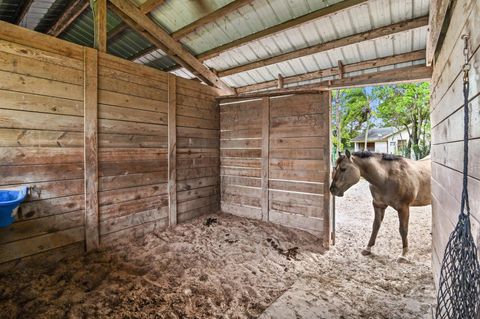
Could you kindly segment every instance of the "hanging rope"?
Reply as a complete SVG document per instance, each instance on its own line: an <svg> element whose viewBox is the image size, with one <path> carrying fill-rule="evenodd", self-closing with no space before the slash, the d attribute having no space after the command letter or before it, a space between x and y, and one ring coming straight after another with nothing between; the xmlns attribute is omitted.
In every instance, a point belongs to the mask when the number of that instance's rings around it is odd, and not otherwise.
<svg viewBox="0 0 480 319"><path fill-rule="evenodd" d="M468 56L469 52L468 45L469 35L462 35L465 45L464 50L465 62L463 69L464 121L464 140L463 185L460 214L458 222L454 230L449 237L441 267L440 280L437 300L436 319L476 319L480 318L480 267L477 255L477 251L471 231L469 199L468 194L468 137L469 111L468 107L469 85L469 74L470 65L468 62Z"/></svg>

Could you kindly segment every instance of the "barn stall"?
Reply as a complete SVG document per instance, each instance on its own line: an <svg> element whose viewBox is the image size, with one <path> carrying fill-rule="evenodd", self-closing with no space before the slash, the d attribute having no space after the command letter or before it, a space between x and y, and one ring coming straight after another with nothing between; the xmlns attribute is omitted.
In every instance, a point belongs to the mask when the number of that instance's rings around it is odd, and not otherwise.
<svg viewBox="0 0 480 319"><path fill-rule="evenodd" d="M425 66L429 5L428 1L349 1L270 3L262 1L192 2L152 0L133 2L123 0L95 1L42 1L2 2L0 27L1 73L1 142L0 182L3 189L28 186L27 200L18 207L15 223L0 230L0 263L3 270L2 309L14 317L108 316L181 317L258 316L308 270L319 275L324 251L332 245L333 220L332 199L328 189L330 170L330 89L345 87L427 80L432 76L432 67ZM442 71L450 53L440 53L434 64L434 79L455 77L458 73L450 63L451 73ZM479 15L475 1L461 1L454 6L470 13L472 31ZM439 158L440 147L457 145L434 139L433 159L440 164L434 173L447 168ZM448 96L449 84L434 80L433 101ZM448 231L434 222L434 241L441 247ZM457 49L457 30L449 47L447 40L440 51ZM434 137L448 131L432 124ZM442 256L437 247L433 258L437 265ZM436 178L439 189L449 182ZM447 105L439 108L446 117Z"/></svg>

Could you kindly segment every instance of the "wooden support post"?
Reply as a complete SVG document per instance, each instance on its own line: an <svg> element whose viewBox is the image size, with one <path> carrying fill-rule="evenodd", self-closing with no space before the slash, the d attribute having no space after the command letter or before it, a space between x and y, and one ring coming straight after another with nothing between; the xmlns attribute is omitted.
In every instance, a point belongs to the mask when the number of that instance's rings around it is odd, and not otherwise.
<svg viewBox="0 0 480 319"><path fill-rule="evenodd" d="M169 225L172 226L177 224L177 213L176 178L176 77L170 73L168 76L168 187L169 209Z"/></svg>
<svg viewBox="0 0 480 319"><path fill-rule="evenodd" d="M265 221L269 221L269 137L270 115L270 98L265 96L262 100L262 145L261 158L261 198L262 220Z"/></svg>
<svg viewBox="0 0 480 319"><path fill-rule="evenodd" d="M280 74L278 74L277 88L280 89L284 87L284 79L282 75Z"/></svg>
<svg viewBox="0 0 480 319"><path fill-rule="evenodd" d="M85 194L85 236L86 250L90 251L99 248L99 228L98 205L98 143L97 139L98 127L98 54L96 50L84 47L84 52L84 172Z"/></svg>
<svg viewBox="0 0 480 319"><path fill-rule="evenodd" d="M93 12L94 28L94 47L101 52L107 52L107 0L90 0L90 5Z"/></svg>
<svg viewBox="0 0 480 319"><path fill-rule="evenodd" d="M338 72L340 79L343 79L344 77L344 68L343 64L341 60L338 60Z"/></svg>

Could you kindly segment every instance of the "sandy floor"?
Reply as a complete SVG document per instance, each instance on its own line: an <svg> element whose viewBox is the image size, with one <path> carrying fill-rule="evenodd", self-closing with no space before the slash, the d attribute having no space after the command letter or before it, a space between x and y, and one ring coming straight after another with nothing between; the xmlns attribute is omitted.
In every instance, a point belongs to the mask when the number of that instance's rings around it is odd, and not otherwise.
<svg viewBox="0 0 480 319"><path fill-rule="evenodd" d="M400 252L400 238L397 231L397 220L395 211L387 212L373 257L362 257L359 252L368 239L373 213L370 207L370 199L365 200L361 195L367 192L366 183L361 183L348 192L344 198L337 202L337 245L325 254L322 250L319 241L309 234L259 222L226 215L214 215L204 216L170 230L147 236L144 240L118 245L115 250L104 251L79 258L67 258L54 265L43 265L0 274L0 316L7 318L256 318L264 312L263 318L422 318L433 301L433 287L430 266L430 208L413 209L410 229L411 263L399 264L394 260ZM217 219L209 226L205 225L207 218Z"/></svg>

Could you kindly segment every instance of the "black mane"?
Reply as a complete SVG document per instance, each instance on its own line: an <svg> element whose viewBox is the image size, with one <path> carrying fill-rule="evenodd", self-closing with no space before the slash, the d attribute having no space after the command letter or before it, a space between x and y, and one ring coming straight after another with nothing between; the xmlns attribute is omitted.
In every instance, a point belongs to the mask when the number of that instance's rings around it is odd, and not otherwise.
<svg viewBox="0 0 480 319"><path fill-rule="evenodd" d="M380 156L382 160L391 161L395 161L403 159L403 157L401 156L391 154L379 153L375 153L368 151L356 151L358 152L353 152L352 155L353 155L360 158L368 158L378 156Z"/></svg>

